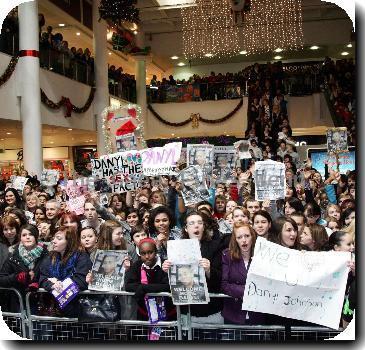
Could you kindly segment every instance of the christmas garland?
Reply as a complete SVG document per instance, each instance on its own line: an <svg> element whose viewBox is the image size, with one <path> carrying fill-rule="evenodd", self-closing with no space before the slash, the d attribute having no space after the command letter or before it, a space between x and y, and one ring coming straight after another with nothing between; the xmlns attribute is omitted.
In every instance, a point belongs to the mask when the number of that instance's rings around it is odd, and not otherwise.
<svg viewBox="0 0 365 350"><path fill-rule="evenodd" d="M0 78L0 87L6 83L10 78L15 70L15 68L18 62L19 57L18 56L16 57L12 57L6 69Z"/></svg>
<svg viewBox="0 0 365 350"><path fill-rule="evenodd" d="M88 98L84 106L82 107L78 107L72 104L69 98L62 96L60 101L56 103L49 99L44 91L41 88L41 101L48 107L55 110L60 109L64 105L66 109L66 113L65 117L71 117L72 112L78 113L79 114L84 113L88 110L91 105L93 101L96 89L95 87L91 87L90 93Z"/></svg>
<svg viewBox="0 0 365 350"><path fill-rule="evenodd" d="M200 121L202 122L210 124L217 124L222 123L228 120L229 119L242 107L243 103L243 99L241 97L240 101L236 107L230 112L225 116L221 118L213 120L204 118L197 114L192 115L192 116L184 121L176 123L170 122L161 117L153 108L151 104L148 104L148 108L155 117L161 122L166 125L176 127L184 126L188 124L189 122L193 122L194 123L196 117L200 123Z"/></svg>

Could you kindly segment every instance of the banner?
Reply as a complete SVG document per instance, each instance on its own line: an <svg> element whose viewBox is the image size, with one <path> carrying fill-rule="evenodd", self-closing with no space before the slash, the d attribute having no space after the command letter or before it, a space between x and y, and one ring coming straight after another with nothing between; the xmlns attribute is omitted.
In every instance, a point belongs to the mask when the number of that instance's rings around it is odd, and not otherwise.
<svg viewBox="0 0 365 350"><path fill-rule="evenodd" d="M235 167L236 153L235 149L231 146L214 146L214 154L213 173L216 177L216 182L227 183L231 183L233 179L232 173Z"/></svg>
<svg viewBox="0 0 365 350"><path fill-rule="evenodd" d="M320 252L300 251L283 247L277 244L268 241L261 237L257 237L254 254L247 277L243 299L242 310L267 313L289 318L306 321L335 329L339 327L349 269L347 263L351 258L350 252Z"/></svg>
<svg viewBox="0 0 365 350"><path fill-rule="evenodd" d="M92 269L92 281L89 285L88 290L110 291L120 291L124 286L125 269L123 265L124 260L128 255L128 251L116 250L97 250L95 257L94 263Z"/></svg>
<svg viewBox="0 0 365 350"><path fill-rule="evenodd" d="M133 151L120 152L108 155L101 156L100 159L91 159L92 169L93 176L99 177L99 179L114 175L119 173L132 175L142 173L142 159L140 151L132 150Z"/></svg>
<svg viewBox="0 0 365 350"><path fill-rule="evenodd" d="M168 260L171 261L172 265L169 271L169 279L173 303L176 305L195 304L207 304L210 300L206 282L205 271L199 264L199 259L201 259L201 253L198 240L192 239L187 240L171 240L167 241L167 248Z"/></svg>
<svg viewBox="0 0 365 350"><path fill-rule="evenodd" d="M184 202L186 206L194 205L201 201L205 200L209 200L210 195L205 181L203 171L201 167L196 165L194 166L190 166L182 170L178 175L177 179L182 185L182 195Z"/></svg>
<svg viewBox="0 0 365 350"><path fill-rule="evenodd" d="M255 182L255 199L258 201L284 199L286 191L285 174L285 167L284 163L274 161L270 160L260 161L255 162L255 170L254 174Z"/></svg>
<svg viewBox="0 0 365 350"><path fill-rule="evenodd" d="M169 143L162 147L157 147L149 148L141 150L143 173L146 176L169 175L176 175L176 165L180 157L182 146L182 142L176 142L172 143Z"/></svg>

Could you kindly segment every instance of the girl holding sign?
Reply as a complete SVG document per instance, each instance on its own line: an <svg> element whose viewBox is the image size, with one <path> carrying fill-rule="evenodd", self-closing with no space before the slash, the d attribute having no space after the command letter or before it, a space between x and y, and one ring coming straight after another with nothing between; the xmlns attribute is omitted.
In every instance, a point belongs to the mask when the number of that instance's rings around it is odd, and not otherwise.
<svg viewBox="0 0 365 350"><path fill-rule="evenodd" d="M212 240L210 235L207 229L206 224L202 215L199 211L192 210L185 216L182 234L182 239L199 239L201 254L202 257L199 262L200 266L204 267L208 290L209 293L220 293L221 273L221 257L220 240ZM219 298L212 298L208 304L200 305L191 305L190 308L193 322L212 323L219 324L223 324L223 319L220 313L223 304ZM172 264L168 259L163 263L162 267L165 272L169 270Z"/></svg>
<svg viewBox="0 0 365 350"><path fill-rule="evenodd" d="M222 314L225 323L232 324L264 324L265 316L263 314L245 311L241 310L242 302L248 271L251 261L257 236L255 230L247 224L240 223L234 226L233 231L229 245L229 248L223 251L222 260L222 279L221 288L223 293L233 298L225 298Z"/></svg>

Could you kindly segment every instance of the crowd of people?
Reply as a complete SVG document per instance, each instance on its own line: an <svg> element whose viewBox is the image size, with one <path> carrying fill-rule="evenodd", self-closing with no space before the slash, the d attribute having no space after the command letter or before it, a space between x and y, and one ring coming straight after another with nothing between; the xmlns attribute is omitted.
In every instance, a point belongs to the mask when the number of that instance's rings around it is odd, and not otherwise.
<svg viewBox="0 0 365 350"><path fill-rule="evenodd" d="M356 173L352 172L346 175L331 169L326 179L307 161L295 171L292 165L292 157L285 154L281 159L279 147L275 160L284 162L287 170L285 174L287 185L285 200L258 202L254 196L255 181L253 177L253 166L256 156L249 160L247 164L239 164L234 171L229 185L209 179L210 199L186 206L181 192L182 186L174 176L160 176L158 180L146 177L139 189L122 194L110 193L107 205L102 201L97 191L85 192L84 215L77 215L69 209L69 199L62 184L57 184L53 196L25 171L20 174L29 178L21 194L14 189L11 181L1 184L4 188L0 210L1 218L0 227L1 253L0 286L17 288L24 296L27 291L43 288L50 292L61 288L61 282L69 276L81 291L87 289L93 277L90 273L97 249L108 250L128 250L128 257L123 263L126 269L125 290L134 293L135 308L130 308L127 319L148 320L148 314L144 301L147 292L166 292L170 290L168 274L172 262L167 259L167 241L173 239L196 239L200 242L201 258L198 263L204 269L209 293L225 293L233 299L213 299L206 305L191 305L192 321L204 323L301 325L309 325L305 322L271 315L240 311L246 280L254 250L256 238L262 237L281 246L296 250L354 252L355 230L355 203ZM77 297L63 310L57 309L55 314L70 317L78 317ZM355 263L351 259L346 294L354 296L355 280ZM347 300L341 324L345 327L350 320L356 299ZM229 234L220 232L218 219L224 219L232 230ZM176 318L175 306L167 301L167 320ZM13 310L14 299L1 300L3 310ZM41 306L34 303L34 312L44 312L44 299ZM301 183L294 181L294 173L303 175ZM141 271L146 273L143 283Z"/></svg>
<svg viewBox="0 0 365 350"><path fill-rule="evenodd" d="M123 73L123 68L121 67L116 68L115 65L110 65L108 69L108 79L109 91L112 95L120 97L129 102L136 103L136 83L135 76L127 73Z"/></svg>

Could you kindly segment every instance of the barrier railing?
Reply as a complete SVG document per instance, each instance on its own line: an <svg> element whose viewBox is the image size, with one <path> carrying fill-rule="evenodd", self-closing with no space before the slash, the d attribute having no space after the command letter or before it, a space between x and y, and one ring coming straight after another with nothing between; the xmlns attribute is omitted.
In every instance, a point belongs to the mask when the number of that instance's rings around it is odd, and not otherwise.
<svg viewBox="0 0 365 350"><path fill-rule="evenodd" d="M55 317L33 315L31 311L30 297L35 292L31 292L26 295L26 308L28 316L29 337L33 340L67 340L78 341L101 340L115 340L124 341L147 340L151 330L157 326L161 331L160 340L165 341L174 341L182 339L182 333L180 321L164 321L157 324L152 324L148 321L130 320L120 320L113 322L80 322L77 318ZM81 295L99 295L128 296L132 297L134 293L122 291L118 292L85 291L78 294ZM147 296L165 296L170 297L170 293L151 293ZM180 309L177 305L177 320L180 320ZM41 289L36 293L47 293L45 290Z"/></svg>
<svg viewBox="0 0 365 350"><path fill-rule="evenodd" d="M7 291L6 300L10 300L11 293L14 293L16 297L16 300L19 304L19 308L18 312L12 312L5 310L1 310L3 318L10 330L22 337L27 337L27 332L26 328L27 318L26 311L24 305L23 299L19 291L14 288L4 288L0 287L0 291Z"/></svg>
<svg viewBox="0 0 365 350"><path fill-rule="evenodd" d="M190 306L188 306L188 311L184 316L181 312L180 306L176 305L177 317L176 321L166 321L152 324L148 321L141 321L134 319L124 319L113 322L82 322L77 318L72 318L48 316L42 316L34 314L35 307L31 303L31 296L47 292L43 289L27 293L25 300L25 309L22 295L14 288L0 288L2 290L10 291L15 293L19 302L19 312L2 312L5 321L11 330L19 335L33 340L48 341L62 340L83 341L97 340L142 341L148 340L152 329L158 327L161 333L159 341L177 341L181 340L218 342L224 341L259 342L281 342L290 340L299 342L312 341L320 341L331 338L340 333L342 329L336 330L323 327L293 327L258 325L216 324L193 322L191 317ZM79 295L113 295L123 297L131 297L135 294L123 291L117 292L84 291ZM160 296L171 297L171 293L150 293L149 296ZM210 293L210 298L230 298L226 295Z"/></svg>

